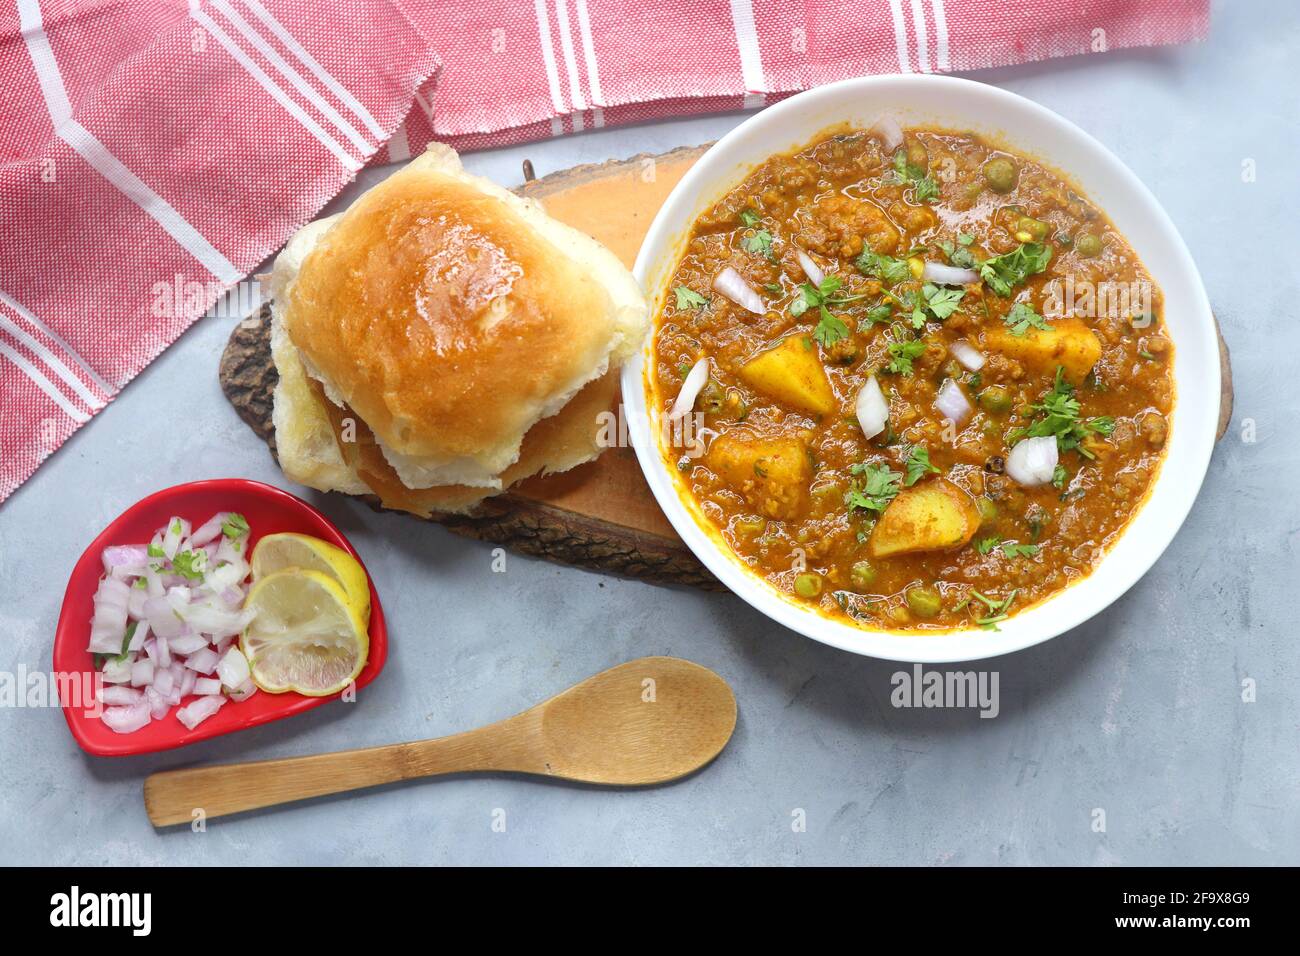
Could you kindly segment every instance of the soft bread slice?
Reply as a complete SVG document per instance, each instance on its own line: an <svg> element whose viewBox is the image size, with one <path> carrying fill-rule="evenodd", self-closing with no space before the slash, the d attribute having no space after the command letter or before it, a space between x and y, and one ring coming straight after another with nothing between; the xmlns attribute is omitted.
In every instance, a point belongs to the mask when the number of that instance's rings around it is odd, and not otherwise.
<svg viewBox="0 0 1300 956"><path fill-rule="evenodd" d="M312 398L320 413L326 416L336 443L335 452L353 476L357 476L385 507L427 517L434 513L467 513L484 500L530 476L564 471L598 457L610 425L607 416L618 399L618 373L610 372L585 386L555 415L540 421L525 435L518 460L501 474L502 489L452 485L413 490L404 485L382 452L369 428L348 406L337 406L326 398L320 384L309 379Z"/></svg>
<svg viewBox="0 0 1300 956"><path fill-rule="evenodd" d="M330 401L351 407L374 433L379 448L402 483L411 488L460 485L499 490L506 485L504 472L519 459L524 437L536 422L555 415L581 388L630 356L646 332L647 308L636 282L613 254L587 236L546 216L540 207L463 170L451 149L437 146L365 194L342 216L308 226L277 261L273 283L280 295L283 322L308 374L322 382Z"/></svg>

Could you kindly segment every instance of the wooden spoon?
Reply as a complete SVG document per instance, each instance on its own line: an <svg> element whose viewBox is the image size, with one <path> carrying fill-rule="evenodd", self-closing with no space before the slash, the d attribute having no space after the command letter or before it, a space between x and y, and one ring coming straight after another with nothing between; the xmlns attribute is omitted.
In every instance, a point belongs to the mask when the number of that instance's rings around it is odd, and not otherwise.
<svg viewBox="0 0 1300 956"><path fill-rule="evenodd" d="M447 737L311 756L160 772L148 776L143 787L148 816L156 827L191 822L199 811L208 818L314 797L411 779L465 771L515 772L606 785L631 786L655 784L675 780L709 763L731 739L737 716L735 697L727 684L713 671L688 661L666 657L647 657L608 669L515 716L478 729Z"/></svg>

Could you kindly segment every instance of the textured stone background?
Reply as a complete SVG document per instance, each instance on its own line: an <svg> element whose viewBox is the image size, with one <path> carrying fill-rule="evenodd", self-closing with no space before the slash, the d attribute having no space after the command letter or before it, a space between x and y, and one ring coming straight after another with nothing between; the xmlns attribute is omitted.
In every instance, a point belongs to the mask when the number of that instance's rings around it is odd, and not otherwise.
<svg viewBox="0 0 1300 956"><path fill-rule="evenodd" d="M32 863L1059 863L1300 863L1299 636L1292 608L1300 531L1297 371L1296 158L1300 151L1293 55L1300 10L1279 2L1220 4L1207 45L1060 61L977 76L1042 102L1101 138L1154 190L1191 246L1234 354L1238 408L1230 434L1217 451L1199 502L1167 554L1129 594L1086 625L1045 645L1000 661L1002 715L989 721L968 712L894 710L887 702L894 665L843 655L773 626L733 597L662 589L511 556L506 574L491 574L489 547L330 496L318 503L350 536L372 569L392 625L393 651L386 671L355 706L334 705L270 726L153 757L103 761L80 753L57 710L0 709L0 861ZM450 733L504 716L612 663L649 653L678 654L715 668L737 689L741 716L733 744L709 770L669 788L623 793L490 777L423 783L212 822L206 834L152 830L142 810L140 782L154 768L310 753ZM0 669L44 668L67 574L87 540L124 508L155 489L191 479L240 474L288 487L259 440L238 421L218 390L215 366L232 320L202 320L0 509ZM713 139L741 119L733 115L598 133L468 158L470 168L512 185L527 154L540 171ZM1258 702L1241 703L1242 678L1257 680ZM1258 182L1241 183L1243 158L1257 162ZM1090 812L1106 810L1107 833L1092 833ZM507 832L491 832L493 809L506 810ZM793 809L806 810L807 832L791 832ZM1258 442L1241 441L1245 420L1254 420Z"/></svg>

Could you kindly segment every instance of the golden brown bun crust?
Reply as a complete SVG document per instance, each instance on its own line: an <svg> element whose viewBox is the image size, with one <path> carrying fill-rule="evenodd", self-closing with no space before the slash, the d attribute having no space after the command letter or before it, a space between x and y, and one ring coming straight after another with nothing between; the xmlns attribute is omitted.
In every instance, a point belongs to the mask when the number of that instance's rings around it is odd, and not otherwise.
<svg viewBox="0 0 1300 956"><path fill-rule="evenodd" d="M405 455L476 458L506 436L521 434L541 416L552 413L594 375L603 374L611 342L611 296L588 272L535 232L514 209L455 177L426 169L399 172L366 193L324 236L305 260L291 288L284 319L290 338L337 395L358 413L387 447Z"/></svg>
<svg viewBox="0 0 1300 956"><path fill-rule="evenodd" d="M528 431L522 442L519 459L501 475L503 489L537 473L564 470L597 457L601 449L599 442L607 422L600 416L616 407L619 388L617 371L612 371L582 388L556 415L541 420ZM347 407L342 408L327 399L320 383L309 379L315 401L328 416L344 463L378 496L385 507L427 517L433 512L464 512L496 492L490 489L452 485L413 490L405 486L384 456L368 427ZM349 430L345 441L345 423Z"/></svg>

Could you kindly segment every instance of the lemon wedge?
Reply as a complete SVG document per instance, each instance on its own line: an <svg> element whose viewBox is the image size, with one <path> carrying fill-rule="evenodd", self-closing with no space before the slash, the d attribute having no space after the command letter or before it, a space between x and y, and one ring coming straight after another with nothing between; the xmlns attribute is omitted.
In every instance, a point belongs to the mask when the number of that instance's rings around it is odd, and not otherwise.
<svg viewBox="0 0 1300 956"><path fill-rule="evenodd" d="M369 609L369 587L366 573L358 561L344 550L318 538L296 533L278 533L263 537L255 547L251 560L251 569L254 582L275 573L294 568L319 572L333 578L347 593L349 602L368 623Z"/></svg>
<svg viewBox="0 0 1300 956"><path fill-rule="evenodd" d="M361 615L338 580L320 571L296 568L269 574L254 583L244 606L255 611L253 619L241 637L240 646L249 662L252 680L261 689L274 694L292 690L308 696L326 696L343 690L356 678L366 663L369 648L368 615Z"/></svg>

